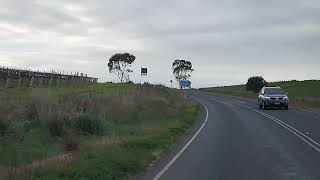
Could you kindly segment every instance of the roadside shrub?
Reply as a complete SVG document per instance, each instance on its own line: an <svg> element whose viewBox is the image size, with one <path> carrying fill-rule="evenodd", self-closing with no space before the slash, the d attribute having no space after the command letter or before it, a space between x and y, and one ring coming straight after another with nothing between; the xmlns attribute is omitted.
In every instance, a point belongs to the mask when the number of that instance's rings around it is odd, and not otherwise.
<svg viewBox="0 0 320 180"><path fill-rule="evenodd" d="M71 136L67 137L64 139L64 150L67 151L73 151L78 149L79 145L79 143Z"/></svg>
<svg viewBox="0 0 320 180"><path fill-rule="evenodd" d="M72 119L72 122L74 126L78 129L82 131L90 134L101 135L103 132L103 124L100 118L96 115L85 113L81 113Z"/></svg>
<svg viewBox="0 0 320 180"><path fill-rule="evenodd" d="M262 88L268 84L266 80L264 80L264 78L260 76L254 76L249 78L246 85L246 89L247 91L251 91L255 93L259 92Z"/></svg>
<svg viewBox="0 0 320 180"><path fill-rule="evenodd" d="M47 122L47 126L51 135L54 136L62 136L64 132L64 123L62 121L58 120L54 121L51 121Z"/></svg>
<svg viewBox="0 0 320 180"><path fill-rule="evenodd" d="M1 137L5 136L6 133L9 128L9 123L4 120L1 118L0 119L0 135Z"/></svg>
<svg viewBox="0 0 320 180"><path fill-rule="evenodd" d="M35 121L40 119L39 118L36 104L33 100L29 105L26 112L26 118L31 121Z"/></svg>

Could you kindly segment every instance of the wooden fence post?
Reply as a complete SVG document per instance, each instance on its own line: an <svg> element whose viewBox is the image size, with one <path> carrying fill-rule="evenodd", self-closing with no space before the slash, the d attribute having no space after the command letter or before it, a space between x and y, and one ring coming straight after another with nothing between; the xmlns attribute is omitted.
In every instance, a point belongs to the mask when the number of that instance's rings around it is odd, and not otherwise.
<svg viewBox="0 0 320 180"><path fill-rule="evenodd" d="M29 87L33 87L35 79L36 78L32 77L29 84Z"/></svg>
<svg viewBox="0 0 320 180"><path fill-rule="evenodd" d="M5 88L9 88L10 84L10 79L11 78L7 77L5 85Z"/></svg>

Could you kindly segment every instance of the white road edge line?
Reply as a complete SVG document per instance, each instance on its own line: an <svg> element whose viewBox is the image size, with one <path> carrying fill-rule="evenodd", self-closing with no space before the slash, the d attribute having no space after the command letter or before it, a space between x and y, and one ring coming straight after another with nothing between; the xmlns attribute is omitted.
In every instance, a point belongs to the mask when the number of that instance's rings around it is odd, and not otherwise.
<svg viewBox="0 0 320 180"><path fill-rule="evenodd" d="M202 130L206 124L208 120L209 112L208 114L208 109L202 102L201 104L205 107L206 113L206 118L202 125L201 126L198 130L188 142L178 153L179 154L176 154L166 166L154 177L153 180L157 180L160 179L160 178L171 166L182 154L190 145L195 139Z"/></svg>
<svg viewBox="0 0 320 180"><path fill-rule="evenodd" d="M317 151L320 152L320 144L313 139L301 132L295 128L277 118L270 115L266 113L259 110L254 109L248 106L242 104L238 104L232 101L226 100L219 98L211 98L214 99L227 102L235 104L242 107L246 108L250 110L252 110L257 113L270 119L278 124L288 130L295 135L300 139L306 143L311 147ZM312 142L309 142L310 141Z"/></svg>

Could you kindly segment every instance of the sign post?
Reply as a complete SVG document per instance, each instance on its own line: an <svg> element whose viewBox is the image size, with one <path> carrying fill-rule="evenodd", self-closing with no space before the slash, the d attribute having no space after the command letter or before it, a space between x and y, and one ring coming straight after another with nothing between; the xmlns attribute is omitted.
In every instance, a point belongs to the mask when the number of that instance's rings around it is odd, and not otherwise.
<svg viewBox="0 0 320 180"><path fill-rule="evenodd" d="M183 89L189 88L190 90L191 86L191 82L188 80L180 80L179 84L180 86L181 91ZM186 92L184 92L184 96L185 100L187 100L187 96Z"/></svg>

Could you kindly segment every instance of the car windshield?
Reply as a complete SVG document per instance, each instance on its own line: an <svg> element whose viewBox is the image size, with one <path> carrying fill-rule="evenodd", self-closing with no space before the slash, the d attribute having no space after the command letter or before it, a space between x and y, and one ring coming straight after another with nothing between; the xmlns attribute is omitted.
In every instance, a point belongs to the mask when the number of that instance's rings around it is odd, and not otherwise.
<svg viewBox="0 0 320 180"><path fill-rule="evenodd" d="M265 94L284 94L284 91L282 89L278 88L266 88L265 90Z"/></svg>

